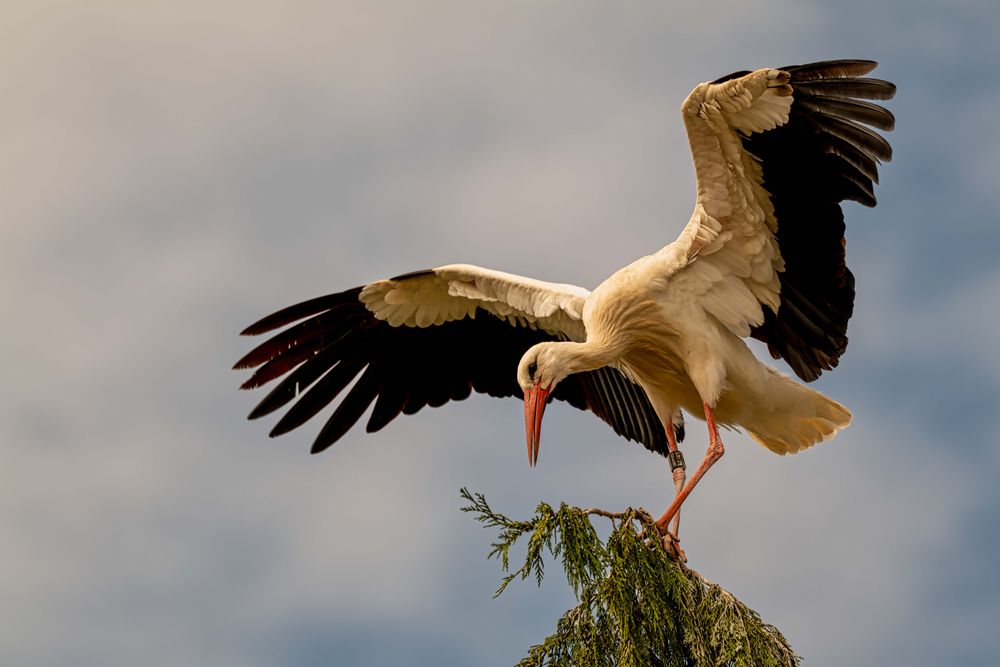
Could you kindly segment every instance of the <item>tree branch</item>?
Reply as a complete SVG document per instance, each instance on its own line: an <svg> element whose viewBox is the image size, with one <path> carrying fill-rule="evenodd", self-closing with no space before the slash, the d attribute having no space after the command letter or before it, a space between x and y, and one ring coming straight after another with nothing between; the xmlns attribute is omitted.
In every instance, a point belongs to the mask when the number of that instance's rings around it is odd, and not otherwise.
<svg viewBox="0 0 1000 667"><path fill-rule="evenodd" d="M562 504L557 510L542 502L528 521L516 521L491 509L482 494L473 494L463 488L460 493L469 504L462 508L486 526L501 529L489 555L499 559L505 575L495 595L500 595L512 581L534 575L539 585L544 575L543 552L559 559L578 603L557 620L555 632L530 649L519 667L565 666L596 667L619 665L771 667L794 667L801 662L779 631L734 596L686 566L677 554L665 549L658 532L651 514L639 508L613 512L598 508L583 509ZM510 548L527 534L528 542L523 564L511 573ZM591 515L611 519L613 528L607 540L602 542L590 521Z"/></svg>

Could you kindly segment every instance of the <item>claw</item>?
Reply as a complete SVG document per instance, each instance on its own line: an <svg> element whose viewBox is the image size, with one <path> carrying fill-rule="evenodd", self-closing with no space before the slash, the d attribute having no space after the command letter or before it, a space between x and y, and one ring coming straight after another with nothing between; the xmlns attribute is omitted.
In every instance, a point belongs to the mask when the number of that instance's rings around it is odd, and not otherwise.
<svg viewBox="0 0 1000 667"><path fill-rule="evenodd" d="M661 529L662 535L662 544L667 553L671 555L681 562L687 563L686 554L680 546L679 541L676 535L668 530Z"/></svg>

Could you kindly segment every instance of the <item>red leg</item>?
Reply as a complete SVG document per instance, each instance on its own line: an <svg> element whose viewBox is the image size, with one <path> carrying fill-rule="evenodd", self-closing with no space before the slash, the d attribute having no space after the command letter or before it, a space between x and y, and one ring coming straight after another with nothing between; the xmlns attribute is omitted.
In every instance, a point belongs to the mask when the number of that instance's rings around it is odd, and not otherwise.
<svg viewBox="0 0 1000 667"><path fill-rule="evenodd" d="M677 514L682 504L701 478L713 464L721 458L724 453L724 447L719 434L713 411L708 404L703 404L709 431L709 445L704 459L692 477L678 494L662 516L656 522L661 531L666 532L671 519Z"/></svg>
<svg viewBox="0 0 1000 667"><path fill-rule="evenodd" d="M669 454L668 459L671 465L673 478L675 485L675 497L680 494L684 486L686 479L686 469L683 454L679 451L676 436L675 428L671 419L666 425L666 432ZM675 537L679 534L680 513L678 509L674 517L672 531Z"/></svg>

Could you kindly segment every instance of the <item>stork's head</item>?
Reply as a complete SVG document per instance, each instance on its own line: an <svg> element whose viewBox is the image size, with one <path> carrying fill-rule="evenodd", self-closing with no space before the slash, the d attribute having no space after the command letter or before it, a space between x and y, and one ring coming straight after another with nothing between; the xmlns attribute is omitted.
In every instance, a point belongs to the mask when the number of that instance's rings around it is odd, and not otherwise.
<svg viewBox="0 0 1000 667"><path fill-rule="evenodd" d="M542 416L546 405L557 384L572 371L565 343L548 342L538 344L527 350L519 362L517 379L524 392L525 422L529 465L533 465L537 462Z"/></svg>

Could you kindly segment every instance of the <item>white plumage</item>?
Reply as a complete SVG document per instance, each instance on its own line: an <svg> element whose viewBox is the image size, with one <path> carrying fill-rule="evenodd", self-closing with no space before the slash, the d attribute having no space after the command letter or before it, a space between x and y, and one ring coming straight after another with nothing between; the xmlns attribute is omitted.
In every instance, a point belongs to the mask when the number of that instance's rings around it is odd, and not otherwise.
<svg viewBox="0 0 1000 667"><path fill-rule="evenodd" d="M565 335L574 340L585 340L586 332L581 323L583 304L591 292L575 285L550 283L470 265L447 265L421 275L400 280L381 280L365 286L359 298L375 316L393 326L437 326L446 322L475 316L476 309L481 309L512 324L525 324L538 327L551 333Z"/></svg>

